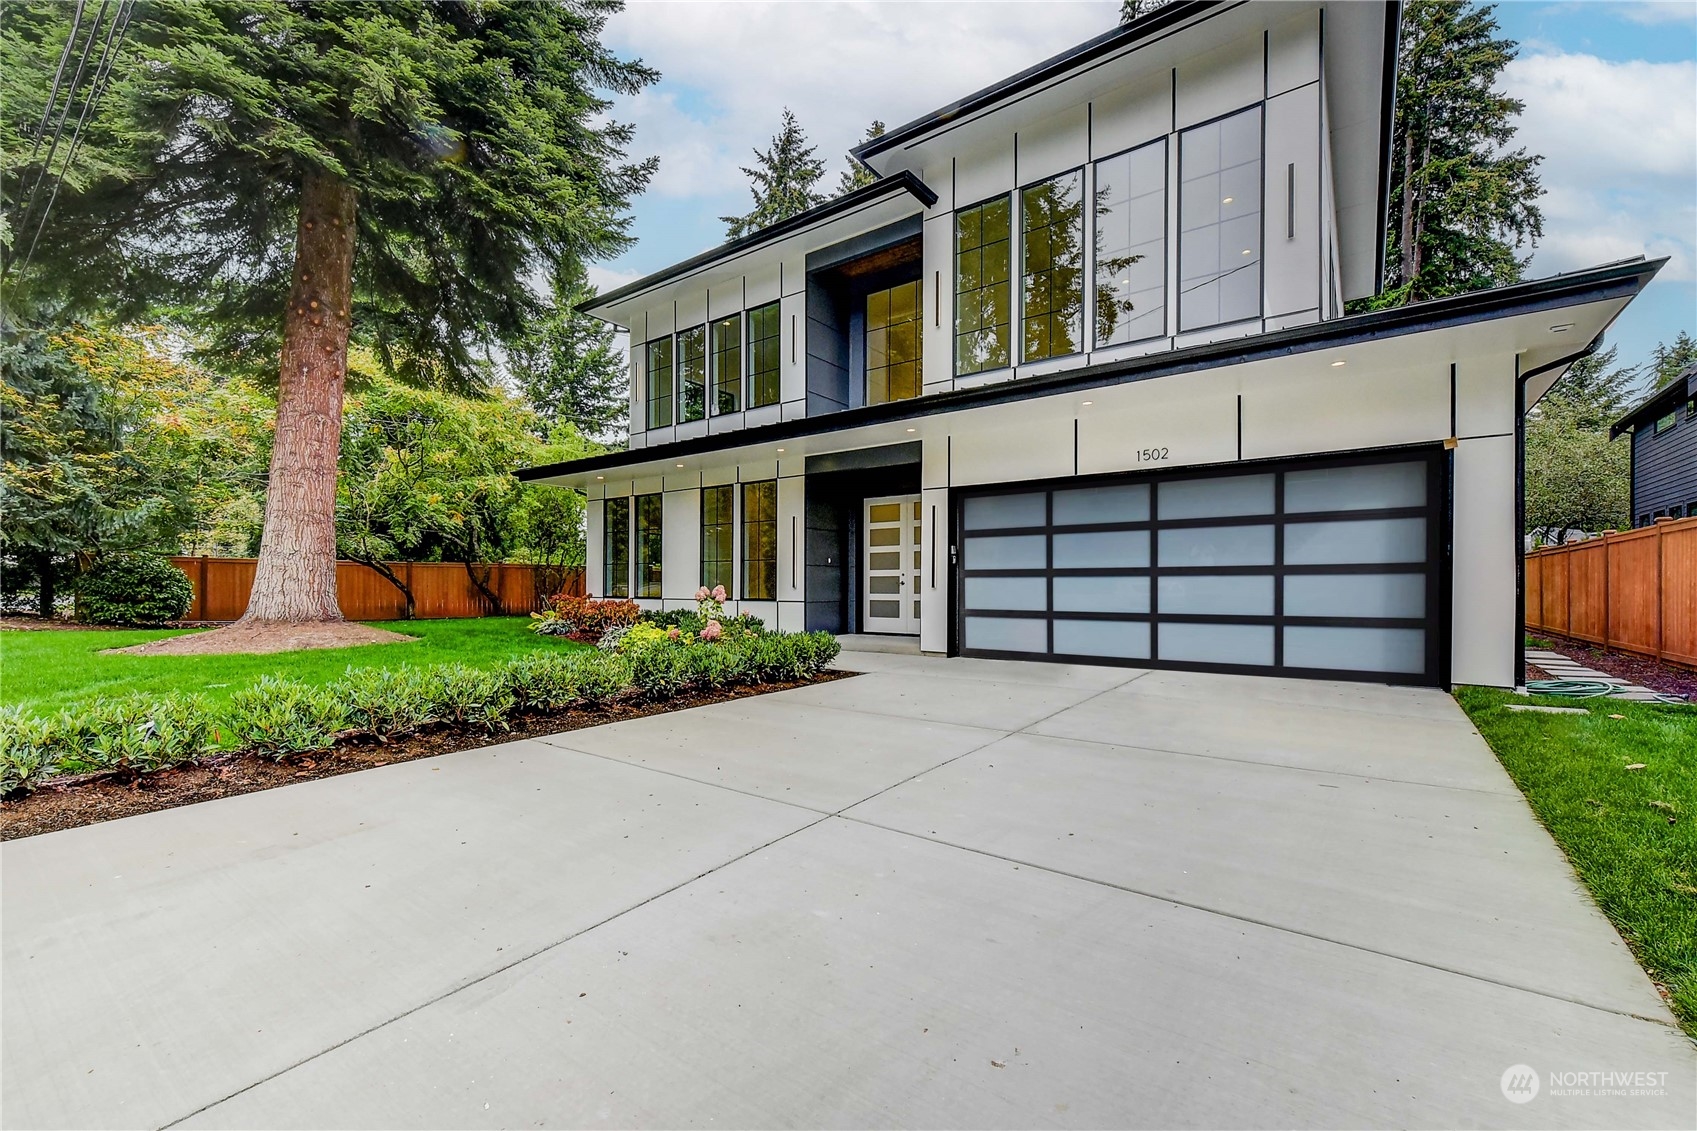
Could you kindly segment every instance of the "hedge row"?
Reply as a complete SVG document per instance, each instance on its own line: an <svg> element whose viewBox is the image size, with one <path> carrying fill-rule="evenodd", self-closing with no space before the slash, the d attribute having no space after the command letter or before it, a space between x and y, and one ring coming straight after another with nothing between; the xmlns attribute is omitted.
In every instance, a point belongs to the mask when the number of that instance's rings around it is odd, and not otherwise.
<svg viewBox="0 0 1697 1131"><path fill-rule="evenodd" d="M508 716L519 710L555 711L635 698L661 700L693 690L808 679L820 673L841 650L834 636L821 632L769 635L715 644L695 642L623 653L597 651L537 652L485 670L456 663L419 667L350 669L342 679L322 686L269 676L231 696L227 706L216 709L197 693L96 701L37 718L16 707L0 709L0 794L31 787L56 774L114 770L148 771L198 760L215 750L232 748L275 759L325 749L344 736L362 734L387 739L436 725L489 732L506 728Z"/></svg>

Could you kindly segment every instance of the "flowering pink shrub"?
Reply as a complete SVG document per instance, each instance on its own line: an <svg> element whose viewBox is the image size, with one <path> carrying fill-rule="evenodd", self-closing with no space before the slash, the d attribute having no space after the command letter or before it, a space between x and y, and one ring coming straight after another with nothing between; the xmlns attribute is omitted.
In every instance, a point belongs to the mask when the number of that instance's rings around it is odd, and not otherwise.
<svg viewBox="0 0 1697 1131"><path fill-rule="evenodd" d="M681 639L682 633L678 627L674 626L668 629L666 634L668 639L674 641Z"/></svg>
<svg viewBox="0 0 1697 1131"><path fill-rule="evenodd" d="M710 641L718 640L722 634L722 628L719 621L710 619L700 633L701 640Z"/></svg>
<svg viewBox="0 0 1697 1131"><path fill-rule="evenodd" d="M721 604L727 600L727 591L723 585L716 585L713 589L711 595L714 601Z"/></svg>
<svg viewBox="0 0 1697 1131"><path fill-rule="evenodd" d="M707 587L703 586L698 588L693 598L698 602L707 601L711 596L711 592Z"/></svg>

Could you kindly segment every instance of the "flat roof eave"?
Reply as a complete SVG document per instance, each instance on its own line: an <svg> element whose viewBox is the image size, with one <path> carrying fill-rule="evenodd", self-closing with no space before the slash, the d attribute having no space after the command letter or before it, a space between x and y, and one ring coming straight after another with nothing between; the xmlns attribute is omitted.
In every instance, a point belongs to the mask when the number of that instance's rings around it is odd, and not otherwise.
<svg viewBox="0 0 1697 1131"><path fill-rule="evenodd" d="M1570 273L1241 338L1235 338L1048 374L861 407L514 471L519 480L532 481L614 470L624 467L889 423L1156 378L1342 346L1365 341L1467 325L1479 321L1618 298L1634 298L1668 260L1637 258Z"/></svg>

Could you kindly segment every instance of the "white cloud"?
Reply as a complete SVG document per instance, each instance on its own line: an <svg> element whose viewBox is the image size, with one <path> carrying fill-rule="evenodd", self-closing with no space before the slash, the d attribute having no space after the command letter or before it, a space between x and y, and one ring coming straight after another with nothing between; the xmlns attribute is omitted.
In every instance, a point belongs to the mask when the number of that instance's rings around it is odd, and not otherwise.
<svg viewBox="0 0 1697 1131"><path fill-rule="evenodd" d="M828 163L827 184L833 186L847 151L875 117L894 127L1115 26L1120 6L1112 0L1038 3L679 3L637 1L610 21L606 38L625 55L637 55L663 73L659 87L617 103L613 117L636 124L636 154L659 153L662 166L649 192L666 197L697 197L741 190L746 182L738 167L751 162L751 149L766 146L788 105Z"/></svg>
<svg viewBox="0 0 1697 1131"><path fill-rule="evenodd" d="M1630 3L1618 3L1614 6L1621 16L1633 22L1648 25L1671 23L1697 23L1697 4L1689 0L1638 0Z"/></svg>
<svg viewBox="0 0 1697 1131"><path fill-rule="evenodd" d="M1545 236L1535 258L1539 274L1573 269L1636 254L1673 256L1663 278L1691 279L1697 259L1697 62L1607 61L1588 54L1544 52L1515 59L1504 73L1505 92L1525 102L1515 143L1545 157L1540 173L1548 193L1540 202L1545 215Z"/></svg>

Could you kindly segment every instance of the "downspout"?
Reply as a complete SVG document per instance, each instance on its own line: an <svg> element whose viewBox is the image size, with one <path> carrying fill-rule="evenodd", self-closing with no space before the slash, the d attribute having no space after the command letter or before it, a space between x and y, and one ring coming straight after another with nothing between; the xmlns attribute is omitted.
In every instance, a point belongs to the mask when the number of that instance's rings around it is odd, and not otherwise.
<svg viewBox="0 0 1697 1131"><path fill-rule="evenodd" d="M1552 370L1568 366L1596 352L1602 344L1604 334L1600 333L1582 349L1523 373L1519 373L1520 355L1516 355L1515 475L1515 515L1516 615L1514 686L1517 693L1524 694L1526 625L1525 620L1525 440L1526 388L1530 380Z"/></svg>

